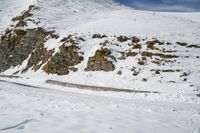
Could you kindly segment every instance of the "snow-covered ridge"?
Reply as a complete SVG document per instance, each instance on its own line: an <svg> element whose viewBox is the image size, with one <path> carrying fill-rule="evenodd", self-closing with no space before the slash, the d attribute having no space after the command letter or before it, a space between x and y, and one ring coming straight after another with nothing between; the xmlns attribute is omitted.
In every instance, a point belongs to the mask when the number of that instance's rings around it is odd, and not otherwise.
<svg viewBox="0 0 200 133"><path fill-rule="evenodd" d="M177 40L198 43L200 38L198 37L200 29L198 18L200 17L200 13L189 13L184 16L184 14L178 13L171 15L169 15L173 13L161 13L141 11L134 10L124 6L118 4L111 0L102 1L98 0L88 0L84 1L78 0L74 1L70 0L65 1L61 0L57 1L46 1L42 0L37 2L37 5L42 8L38 11L35 11L36 18L40 18L41 22L41 26L47 29L56 30L59 34L76 33L86 33L90 32L95 33L104 33L112 35L135 35L143 37L153 37L160 38L166 40Z"/></svg>
<svg viewBox="0 0 200 133"><path fill-rule="evenodd" d="M14 0L16 1L8 0L4 0L0 1L0 17L1 15L0 22L0 30L1 32L11 24L11 21L12 17L19 15L23 11L27 9L30 5L34 5L40 7L40 11L34 13L35 17L39 17L42 19L47 20L48 18L54 20L54 22L59 19L63 20L63 19L74 15L75 12L80 14L81 13L89 13L89 12L93 13L98 11L101 10L101 11L116 8L114 7L120 6L116 3L112 1L114 0L85 0L87 1L77 0L74 1L70 0L56 0L58 1L50 0L23 0L25 1L19 0Z"/></svg>
<svg viewBox="0 0 200 133"><path fill-rule="evenodd" d="M19 12L26 9L30 4L34 4L36 6L40 9L34 11L34 18L40 20L40 26L45 27L45 29L56 30L59 34L64 35L71 33L86 33L90 32L97 33L104 33L112 35L135 35L140 36L144 38L147 37L151 38L154 37L159 38L165 40L169 40L173 41L177 40L189 42L194 43L198 43L200 39L198 37L200 29L199 23L200 13L168 13L166 12L162 13L143 11L137 11L121 5L112 0L84 0L86 1L78 0L38 0L33 0L22 2L16 0L14 4L8 4L13 2L9 0L7 1L3 1L1 5L2 7L2 14L7 14L9 15L0 15L3 16L2 21L6 21L1 24L4 28L9 26L12 17L8 14L12 9L15 10L15 15L19 15ZM8 9L4 9L5 5L9 7ZM32 24L31 27L35 27ZM9 8L11 8L9 12Z"/></svg>

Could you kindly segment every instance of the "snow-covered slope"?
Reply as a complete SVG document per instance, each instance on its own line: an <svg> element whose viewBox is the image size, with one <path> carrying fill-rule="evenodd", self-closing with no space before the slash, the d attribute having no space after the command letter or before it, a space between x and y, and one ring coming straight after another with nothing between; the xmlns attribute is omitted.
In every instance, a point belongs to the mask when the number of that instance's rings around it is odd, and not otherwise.
<svg viewBox="0 0 200 133"><path fill-rule="evenodd" d="M199 23L200 13L160 13L141 11L134 10L120 5L116 3L112 0L88 0L84 1L78 0L75 1L69 0L64 1L62 0L55 1L51 0L46 1L44 0L38 0L36 6L40 6L40 10L36 10L34 14L36 18L40 18L41 24L44 27L48 29L53 29L60 33L63 33L64 35L69 32L72 33L86 33L90 32L97 33L106 33L112 35L135 35L149 38L154 37L163 39L168 40L175 40L199 43L199 37L198 37L200 29Z"/></svg>
<svg viewBox="0 0 200 133"><path fill-rule="evenodd" d="M15 3L11 1L1 1L2 11L1 10L2 16L1 21L7 21L1 25L8 25L8 22L11 17L16 15L23 10L27 9L28 5L33 4L39 7L39 10L34 10L34 18L40 20L40 26L44 27L50 30L56 30L60 34L66 35L68 33L86 33L90 32L97 33L104 33L112 35L135 35L143 37L154 37L167 40L184 41L196 43L200 42L198 37L200 29L199 23L200 19L200 13L175 13L159 12L142 11L134 10L124 6L120 5L112 0L88 0L84 1L78 0L75 1L71 0L46 0L28 1L28 0L24 2L18 1ZM10 8L4 8L5 6Z"/></svg>
<svg viewBox="0 0 200 133"><path fill-rule="evenodd" d="M12 25L11 20L12 18L18 15L23 11L29 7L29 5L34 4L35 2L31 0L24 0L26 1L18 0L13 0L15 1L10 0L6 1L8 0L1 0L0 3L0 35L11 23Z"/></svg>
<svg viewBox="0 0 200 133"><path fill-rule="evenodd" d="M200 59L200 13L180 13L156 12L135 10L120 4L112 0L8 0L0 0L0 79L9 82L4 82L0 81L0 132L96 132L178 132L182 133L184 132L199 133L200 111L199 105L200 103ZM97 91L85 90L83 88L93 88L98 90L100 85L102 92ZM104 91L108 89L119 90L114 92ZM61 86L52 85L50 81L55 82ZM69 87L71 83L75 83L74 87Z"/></svg>
<svg viewBox="0 0 200 133"><path fill-rule="evenodd" d="M119 4L112 0L88 0L84 1L80 0L73 1L74 0L38 0L36 1L16 2L16 4L9 1L3 1L1 5L3 17L2 20L6 21L1 24L0 28L3 29L10 26L6 23L13 15L13 9L17 15L23 9L27 9L28 5L33 4L36 8L30 12L34 14L28 18L33 20L27 22L28 26L23 29L27 29L41 27L49 31L54 30L59 37L50 39L43 46L49 50L54 49L55 53L60 51L58 47L62 45L61 40L71 34L71 35L78 36L84 39L84 41L79 43L80 52L85 60L75 66L78 71L76 72L70 72L69 75L63 76L58 76L54 74L50 74L48 75L41 69L35 72L30 69L25 73L18 73L18 76L24 77L42 83L47 79L61 80L62 81L92 85L106 86L110 86L118 88L127 88L171 93L177 92L190 94L192 93L196 94L200 85L198 81L200 77L199 62L200 22L198 18L200 18L200 13L183 13L151 12L134 10ZM106 72L102 71L98 72L86 72L84 71L87 66L90 57L95 55L96 50L105 48L110 50L112 55L115 59L114 64L116 69L112 72ZM141 48L132 49L132 45L130 47L131 39L121 43L117 38L121 35L130 38L134 36L138 37L140 39L139 44ZM23 70L26 66L31 55L19 66L9 69L1 74L10 75ZM120 59L123 53L128 51L136 54L135 58L127 56L125 60ZM104 34L108 37L97 39L91 38L95 34ZM148 41L151 41L154 40L155 46L147 46ZM98 45L106 41L109 42L107 46ZM167 55L173 55L176 57L163 57ZM137 72L137 75L133 76L132 72ZM148 55L147 54L154 54L153 58ZM4 8L7 3L8 8ZM176 42L181 42L181 44L177 44ZM156 44L156 40L160 40ZM180 46L184 42L184 46ZM121 74L117 74L119 70ZM159 71L163 71L160 75ZM17 23L13 22L14 26ZM158 74L153 73L157 71Z"/></svg>

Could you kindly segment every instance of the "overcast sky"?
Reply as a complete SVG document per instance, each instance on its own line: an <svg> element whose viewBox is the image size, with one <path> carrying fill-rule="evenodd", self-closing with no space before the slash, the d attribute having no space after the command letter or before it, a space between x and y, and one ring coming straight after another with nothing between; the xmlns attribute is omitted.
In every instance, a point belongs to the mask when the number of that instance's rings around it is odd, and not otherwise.
<svg viewBox="0 0 200 133"><path fill-rule="evenodd" d="M117 1L127 5L135 7L137 9L153 10L166 11L200 11L200 0L115 0Z"/></svg>

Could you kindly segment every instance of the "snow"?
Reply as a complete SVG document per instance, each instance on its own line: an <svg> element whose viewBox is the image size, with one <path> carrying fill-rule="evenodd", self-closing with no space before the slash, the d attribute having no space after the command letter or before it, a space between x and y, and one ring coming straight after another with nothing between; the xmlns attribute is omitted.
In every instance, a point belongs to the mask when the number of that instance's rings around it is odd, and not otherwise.
<svg viewBox="0 0 200 133"><path fill-rule="evenodd" d="M188 20L183 20L178 18L174 18L169 15L165 14L164 15L151 12L139 11L128 10L124 9L126 10L121 10L113 11L109 13L105 13L100 15L96 15L95 18L102 18L98 20L91 21L87 23L82 24L84 25L74 26L68 30L75 32L85 32L89 31L93 33L97 33L98 32L103 33L107 33L113 35L135 35L137 36L153 38L154 37L159 38L163 40L173 40L171 41L179 40L185 42L191 41L191 42L195 43L199 42L199 38L198 36L200 29L199 22L192 22ZM198 13L196 17L200 16ZM189 28L185 28L189 26L191 27Z"/></svg>
<svg viewBox="0 0 200 133"><path fill-rule="evenodd" d="M45 80L49 79L62 81L72 83L110 87L135 89L149 91L157 91L165 94L166 96L179 94L195 96L198 93L200 84L199 80L200 76L199 69L200 63L196 57L199 56L199 49L187 49L180 46L174 48L176 41L185 42L193 44L199 44L200 40L199 36L200 32L200 13L181 13L155 12L134 10L130 8L121 5L111 0L89 0L85 1L79 0L74 1L72 0L60 0L56 1L52 0L39 0L35 1L17 2L16 6L21 10L15 12L16 13L23 9L26 9L27 5L32 4L39 7L39 8L33 11L33 18L40 21L40 25L33 25L29 23L29 28L41 26L48 30L54 30L60 37L57 39L50 39L45 43L45 47L49 50L55 48L56 52L61 44L60 40L70 34L74 34L82 37L87 41L79 43L80 51L84 52L84 61L80 64L76 66L78 69L78 73L70 72L70 74L65 76L49 75L45 74L42 70L36 72L29 70L26 74L17 74L32 85L32 82L26 79L31 79L35 85L45 84ZM118 35L137 36L141 39L146 39L151 40L153 37L166 42L168 41L172 43L172 46L167 46L164 48L176 50L178 56L190 56L190 58L178 58L176 61L180 63L167 64L164 66L158 66L150 62L147 67L138 66L137 62L140 55L135 58L130 57L125 60L115 62L116 70L113 72L84 72L89 57L94 55L95 51L100 48L99 43L109 40L113 43L118 43L113 36ZM117 51L121 51L130 50L130 47L125 43L121 43L120 48L113 45L108 48L112 50L113 55L120 56ZM151 72L152 69L180 69L182 72L172 73L163 73L159 76ZM14 68L11 68L7 71L0 74L4 75L11 75L17 71L26 67L28 59L27 59L21 65ZM95 33L105 33L108 37L104 39L92 39L91 36ZM132 76L131 70L133 66L140 68L141 70L140 74L136 77ZM185 83L180 77L183 72L189 73L188 79ZM117 75L117 71L121 70L123 74L121 75ZM147 79L147 83L142 81L143 77ZM3 1L4 5L12 2ZM142 46L145 46L145 42L141 42ZM12 9L13 5L8 5ZM177 82L175 83L170 83L170 81ZM142 50L147 50L143 47Z"/></svg>
<svg viewBox="0 0 200 133"><path fill-rule="evenodd" d="M49 79L72 83L100 86L107 87L124 88L140 90L147 91L157 91L166 94L165 98L169 95L187 95L192 97L199 93L199 85L200 87L199 80L200 76L199 71L200 62L198 62L198 58L195 58L195 56L199 56L199 50L193 49L186 49L190 52L185 53L185 48L179 46L173 50L178 50L177 55L186 56L186 55L192 57L184 59L178 57L177 62L181 63L173 63L174 67L171 66L171 64L167 64L164 66L158 66L148 61L148 65L143 67L137 64L138 59L130 57L125 60L118 60L118 62L115 62L116 70L113 72L85 72L83 68L86 68L87 63L87 59L91 56L93 56L96 50L100 48L99 42L105 42L104 38L103 40L95 39L97 40L91 40L91 37L87 37L85 42L80 42L79 46L84 53L84 60L81 64L77 65L78 71L76 72L72 72L68 75L61 76L50 74L48 75L41 70L35 72L30 70L26 73L20 74L17 75L23 77L21 82L23 83L24 81L28 82L27 79L31 79L30 84L41 85L45 84L45 80ZM22 70L26 67L28 58L22 65L12 68L7 71L2 73L4 75L11 75L17 71ZM161 73L160 75L156 75L155 72L151 72L150 69L166 69L166 70L170 69L175 70L180 68L181 72L171 72ZM115 52L118 51L124 51L129 50L129 46L122 43L122 48L116 47L113 45L109 47ZM135 77L132 74L130 70L134 65L142 70L139 75ZM179 77L183 74L184 71L190 75L187 77L188 81L183 81L183 78ZM51 45L51 41L47 42L48 46L55 47L59 46L58 41L54 40L55 44ZM122 70L123 75L117 75L117 70ZM113 37L107 37L108 40L113 40ZM148 80L146 82L142 81L143 78L146 78ZM174 81L176 83L170 83L170 81ZM168 50L170 46L166 46Z"/></svg>
<svg viewBox="0 0 200 133"><path fill-rule="evenodd" d="M0 117L1 115L0 124L0 131L4 133L11 132L29 133L36 132L48 132L52 133L59 132L101 132L113 132L117 133L126 132L126 133L139 132L157 133L161 132L165 133L169 132L184 133L198 133L200 130L200 106L197 104L172 103L164 102L151 102L140 100L112 97L106 96L90 95L58 90L56 88L48 89L38 89L29 87L25 87L8 83L0 82L1 85L0 90Z"/></svg>
<svg viewBox="0 0 200 133"><path fill-rule="evenodd" d="M151 38L155 37L164 40L179 41L195 43L199 43L200 21L200 13L179 13L157 12L134 10L129 8L121 5L117 3L112 0L88 0L84 1L80 0L72 1L74 0L37 0L25 1L15 0L15 2L8 0L4 1L4 0L0 2L0 8L2 11L0 12L1 20L0 28L5 30L5 27L9 26L11 18L18 15L30 5L33 4L39 7L40 9L34 11L34 19L41 21L40 26L45 27L45 29L54 30L61 35L65 35L71 33L106 33L112 35L133 35L140 36L144 38L147 37Z"/></svg>
<svg viewBox="0 0 200 133"><path fill-rule="evenodd" d="M153 37L159 38L165 40L170 40L174 41L178 40L186 42L198 43L200 39L199 40L200 25L199 23L200 13L179 13L155 12L134 10L127 7L125 7L113 2L112 0L90 0L84 1L78 0L74 1L70 0L62 1L64 0L54 1L50 0L48 1L42 0L38 0L36 5L40 7L40 10L36 10L35 13L36 18L40 18L41 25L47 29L54 30L63 35L71 33L104 33L112 35L133 35L152 38Z"/></svg>
<svg viewBox="0 0 200 133"><path fill-rule="evenodd" d="M12 24L11 19L16 16L19 15L20 15L21 12L29 7L30 4L34 4L34 1L30 0L31 1L27 0L1 0L0 3L0 34L4 32L3 31L7 28Z"/></svg>
<svg viewBox="0 0 200 133"><path fill-rule="evenodd" d="M57 39L51 39L46 42L45 47L49 50L54 48L56 52L61 44L60 40L70 34L76 35L84 38L85 42L79 42L80 51L84 52L84 61L75 67L79 68L77 72L70 72L70 75L61 76L50 74L48 75L41 70L35 72L30 70L26 73L15 75L21 77L17 79L1 78L3 80L41 87L41 88L26 87L10 83L0 81L0 132L18 132L22 133L41 132L119 132L134 132L149 133L153 132L200 133L200 98L196 96L199 92L200 82L199 57L199 49L187 49L175 44L176 41L200 45L200 13L190 13L156 12L135 10L121 5L111 0L32 0L28 1L16 0L0 0L0 34L13 23L10 21L14 16L18 15L30 5L34 5L40 8L33 11L33 15L32 19L40 21L39 25L29 23L28 28L32 28L40 26L48 30L54 30L60 37ZM178 63L168 64L160 67L152 63L145 67L139 66L137 62L140 55L135 58L130 57L125 60L114 62L116 69L114 72L84 72L89 57L94 55L96 50L100 48L99 43L109 40L112 44L117 43L115 35L137 36L141 39L151 40L155 38L165 42L169 41L173 44L164 48L176 50L178 56L188 56L191 58L177 58ZM141 93L137 94L105 92L95 92L73 88L67 88L51 85L44 83L49 79L72 83L109 87L114 87L124 89L135 89L145 91L158 91L158 94L151 94ZM128 42L120 43L120 48L114 45L108 46L112 51L115 56L120 56L117 51L125 51L130 49ZM12 75L17 71L25 68L30 57L19 66L13 67L0 75ZM159 76L149 71L152 69L180 69L182 72L172 73L163 73ZM130 71L133 66L140 68L142 72L135 78ZM92 39L93 33L101 33L109 36L102 39ZM186 83L180 77L183 72L189 73ZM141 42L143 47L141 50L145 51L145 42ZM122 71L123 75L117 75L118 70ZM146 77L147 83L141 80ZM173 81L176 83L169 83Z"/></svg>
<svg viewBox="0 0 200 133"><path fill-rule="evenodd" d="M19 74L19 76L26 78L31 78L32 80L39 79L44 82L47 79L59 80L68 82L85 84L103 86L109 86L121 88L142 89L140 90L156 91L168 93L180 93L195 94L193 90L199 89L200 84L198 80L200 77L198 66L200 65L196 56L200 56L198 49L190 49L188 53L185 53L185 49L181 47L174 48L178 51L177 54L183 56L190 56L191 58L182 60L181 58L177 60L181 64L172 64L177 67L173 69L180 69L189 73L188 82L184 82L180 81L180 77L181 73L174 73L162 74L163 80L161 81L157 75L148 72L149 70L162 67L158 67L154 64L149 64L148 68L143 69L140 75L135 79L130 72L130 70L133 66L137 66L137 59L129 58L124 61L119 61L115 63L116 71L112 72L84 72L84 68L86 67L88 57L92 56L97 49L100 48L99 43L104 41L104 39L98 40L91 39L91 35L95 33L104 33L109 36L106 39L115 43L113 36L118 35L137 36L143 39L147 37L150 41L153 37L163 41L169 41L174 44L176 41L194 44L199 44L200 40L199 36L200 32L200 13L179 13L157 12L144 11L134 10L116 3L112 0L88 0L84 1L80 0L72 1L74 0L43 0L20 2L16 1L16 4L9 1L2 1L1 8L2 6L2 14L8 14L3 16L3 20L7 24L1 23L0 28L3 29L8 26L7 22L13 16L19 14L20 11L27 9L28 5L33 4L39 8L33 11L33 18L40 21L40 25L33 25L29 23L29 28L41 26L48 30L55 30L55 32L61 36L57 39L50 39L45 44L48 50L55 48L56 52L61 44L60 39L70 34L76 34L86 39L86 41L79 44L79 46L84 53L84 61L76 67L80 70L75 73L71 73L67 76L48 75L41 71L35 72L30 71L25 74ZM13 73L26 67L28 58L22 65L11 69L1 74L12 75ZM124 45L127 43L121 43L122 50L112 45L110 48L114 54L118 55L117 51L129 50L131 48ZM123 75L121 77L115 73L122 68ZM167 65L161 69L172 69L172 65ZM149 79L147 83L141 82L142 78L146 78ZM176 81L176 85L168 82L171 80ZM166 49L175 49L171 46L167 46ZM6 5L10 8L3 9ZM194 84L194 88L190 86Z"/></svg>

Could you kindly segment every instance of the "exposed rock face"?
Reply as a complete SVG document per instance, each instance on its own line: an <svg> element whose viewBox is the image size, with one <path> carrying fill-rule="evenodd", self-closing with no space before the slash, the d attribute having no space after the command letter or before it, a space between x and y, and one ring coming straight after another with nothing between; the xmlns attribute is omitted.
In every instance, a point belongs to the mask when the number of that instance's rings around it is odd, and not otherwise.
<svg viewBox="0 0 200 133"><path fill-rule="evenodd" d="M89 58L89 60L87 64L87 68L85 68L85 71L106 71L106 72L110 71L114 71L115 69L115 67L112 61L109 61L108 58L112 58L110 50L107 49L107 48L103 48L105 49L97 50L94 56Z"/></svg>
<svg viewBox="0 0 200 133"><path fill-rule="evenodd" d="M80 63L83 59L83 57L79 55L78 48L79 50L79 47L75 45L67 46L63 44L63 45L60 46L60 52L56 53L47 63L43 68L43 69L46 73L51 74L65 75L69 74L69 70L71 70L76 71L76 67L75 69L74 66Z"/></svg>
<svg viewBox="0 0 200 133"><path fill-rule="evenodd" d="M38 8L31 5L28 10L24 11L21 15L13 18L12 20L14 24L11 29L7 29L0 39L0 73L7 70L11 67L20 66L27 59L27 65L24 70L21 69L14 73L15 75L18 72L25 72L31 69L35 71L42 70L48 74L67 75L71 71L77 71L76 65L80 64L83 60L83 55L85 51L84 47L85 43L80 43L88 40L83 35L79 36L75 34L64 37L60 40L59 35L52 31L47 31L42 28L27 29L28 25L31 23L38 27L39 22L35 22L32 11ZM95 51L95 55L93 57L89 57L85 71L103 71L107 72L115 70L115 66L112 61L120 61L124 60L129 57L138 60L138 65L141 66L147 66L149 62L159 65L157 66L163 65L166 63L173 63L175 59L180 56L175 55L176 50L175 52L165 47L165 43L155 39L149 41L146 39L142 39L142 41L137 37L121 36L115 37L117 36L111 37L103 34L95 34L90 38L95 41L100 41L99 45L102 47L99 50ZM59 41L59 51L55 53L54 49L48 50L44 45L46 41L52 39ZM177 42L177 44L183 47L188 48L199 48L199 45L191 45L184 43ZM138 75L140 71L139 67L138 69L134 68L132 70L134 77ZM118 74L121 75L123 71L118 71ZM141 45L145 43L147 45Z"/></svg>
<svg viewBox="0 0 200 133"><path fill-rule="evenodd" d="M54 35L54 32L48 32L46 31L42 28L26 29L25 31L25 27L27 27L27 22L30 21L33 23L37 23L31 18L33 16L32 11L36 9L38 7L33 6L29 6L28 10L26 10L19 16L14 17L12 20L16 24L10 29L5 30L5 34L1 36L0 43L0 72L2 72L8 69L13 66L14 67L22 64L24 60L25 60L31 55L27 65L23 72L26 72L29 68L33 67L35 71L39 69L41 66L43 64L49 59L53 52L54 51L48 51L44 48L44 44L46 41L45 39L48 35L53 38L54 37L58 37Z"/></svg>
<svg viewBox="0 0 200 133"><path fill-rule="evenodd" d="M44 44L40 44L42 45L37 46L37 48L33 51L29 60L28 59L28 63L26 67L23 71L24 72L26 72L29 68L34 67L32 68L35 72L36 71L41 68L41 66L47 62L52 55L54 51L55 50L52 50L48 51L47 48L44 48Z"/></svg>
<svg viewBox="0 0 200 133"><path fill-rule="evenodd" d="M12 66L14 66L14 67L22 64L25 59L27 59L32 52L35 48L40 46L41 45L45 42L44 38L50 33L48 32L47 32L41 28L38 28L34 29L27 29L26 31L24 30L19 29L7 30L3 36L1 37L0 44L0 72L2 72L8 69Z"/></svg>

